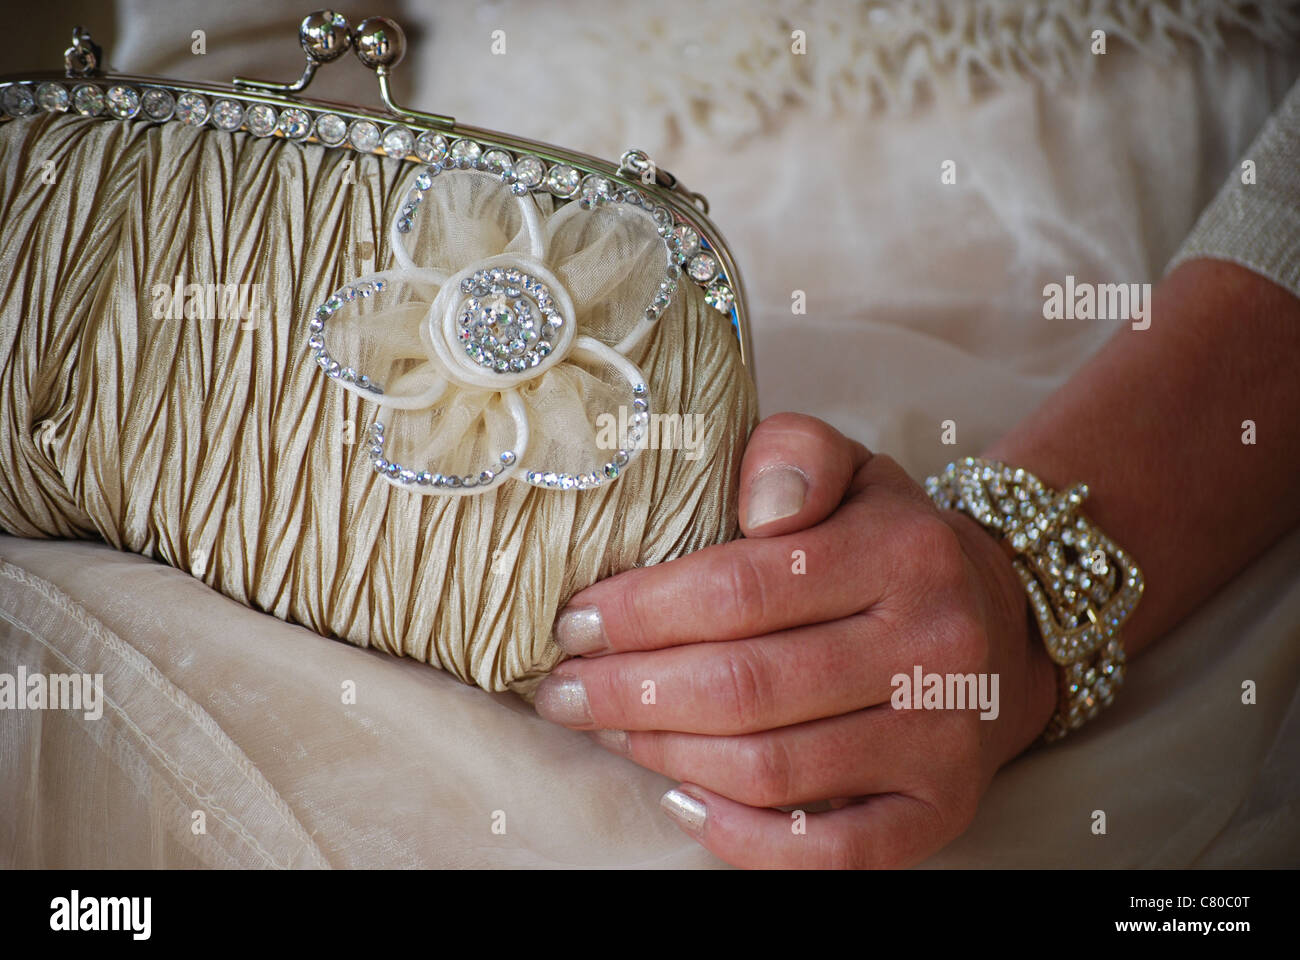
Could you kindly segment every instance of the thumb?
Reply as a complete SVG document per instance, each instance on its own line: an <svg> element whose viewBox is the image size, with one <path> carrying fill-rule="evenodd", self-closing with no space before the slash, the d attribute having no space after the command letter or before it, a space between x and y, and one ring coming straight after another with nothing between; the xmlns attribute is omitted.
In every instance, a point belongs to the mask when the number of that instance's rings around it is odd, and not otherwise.
<svg viewBox="0 0 1300 960"><path fill-rule="evenodd" d="M802 414L782 413L767 418L756 427L748 443L741 466L740 518L742 530L747 537L769 537L806 529L826 519L843 500L854 474L872 456L865 446L847 438L824 421Z"/></svg>

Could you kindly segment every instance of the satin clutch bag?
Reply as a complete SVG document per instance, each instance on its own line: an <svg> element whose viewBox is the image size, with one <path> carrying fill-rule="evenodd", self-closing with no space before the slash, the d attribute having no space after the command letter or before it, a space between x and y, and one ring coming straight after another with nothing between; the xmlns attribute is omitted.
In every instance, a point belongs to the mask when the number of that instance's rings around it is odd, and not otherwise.
<svg viewBox="0 0 1300 960"><path fill-rule="evenodd" d="M77 29L62 72L0 80L4 263L11 274L0 304L0 345L21 375L0 403L7 481L0 493L0 527L23 536L94 536L178 566L242 602L347 641L421 659L489 689L527 692L562 657L549 636L552 617L571 593L618 570L661 561L736 536L736 468L756 415L744 292L737 266L702 199L636 149L613 162L398 106L390 84L406 43L396 23L376 17L354 26L324 10L301 22L305 69L295 82L193 83L106 73L94 41ZM352 51L376 75L384 111L305 98L315 72Z"/></svg>

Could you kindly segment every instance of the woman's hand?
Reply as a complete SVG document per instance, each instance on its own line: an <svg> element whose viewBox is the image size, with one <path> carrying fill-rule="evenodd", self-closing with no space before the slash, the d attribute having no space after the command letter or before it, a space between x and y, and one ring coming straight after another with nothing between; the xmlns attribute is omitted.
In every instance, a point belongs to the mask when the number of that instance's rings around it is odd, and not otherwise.
<svg viewBox="0 0 1300 960"><path fill-rule="evenodd" d="M1045 727L1055 707L1055 672L1041 644L1029 631L1024 591L1000 546L969 518L940 511L891 458L875 455L814 418L785 413L768 419L754 431L741 468L743 539L607 579L577 594L557 621L556 640L573 655L539 686L535 706L550 721L593 732L600 743L684 784L664 797L664 808L707 849L735 865L762 867L897 867L918 862L964 832L996 770L1027 747ZM895 709L893 677L902 673L910 683L918 666L923 674L986 674L998 677L996 717L982 720L978 709ZM772 808L804 806L828 800L832 809L800 815Z"/></svg>

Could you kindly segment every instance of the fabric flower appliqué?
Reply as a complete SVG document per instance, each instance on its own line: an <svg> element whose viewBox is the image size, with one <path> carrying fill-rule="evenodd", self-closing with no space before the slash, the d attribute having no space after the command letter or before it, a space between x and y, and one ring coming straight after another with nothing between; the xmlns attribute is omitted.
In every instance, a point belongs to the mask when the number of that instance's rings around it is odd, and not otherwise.
<svg viewBox="0 0 1300 960"><path fill-rule="evenodd" d="M616 479L644 448L652 396L639 367L629 358L670 305L681 281L684 236L669 212L634 190L619 190L609 179L556 166L544 180L523 181L520 160L505 174L437 163L421 168L390 232L395 267L348 282L318 307L311 318L308 345L327 376L385 410L371 426L372 465L387 481L416 493L476 496L515 478L551 490L593 489ZM613 446L598 424L602 412L619 419L620 428Z"/></svg>

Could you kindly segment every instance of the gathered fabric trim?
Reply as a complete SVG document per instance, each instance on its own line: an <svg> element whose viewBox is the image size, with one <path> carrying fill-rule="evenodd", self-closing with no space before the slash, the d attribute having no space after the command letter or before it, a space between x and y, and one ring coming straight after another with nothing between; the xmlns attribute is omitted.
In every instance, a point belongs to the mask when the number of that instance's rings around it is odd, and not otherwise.
<svg viewBox="0 0 1300 960"><path fill-rule="evenodd" d="M1164 62L1191 45L1212 58L1225 48L1227 33L1241 29L1267 45L1283 48L1300 43L1300 2L1257 3L1238 0L906 0L894 3L759 0L755 2L693 5L689 17L651 12L645 42L673 51L673 68L653 73L601 70L602 77L622 77L640 89L630 100L660 113L662 122L688 137L693 133L736 138L758 132L778 113L796 105L833 113L908 112L937 98L973 99L1012 81L1034 80L1053 86L1079 81L1095 70L1100 57L1092 52L1094 30L1105 31L1107 53L1126 47ZM586 33L620 29L619 24L600 17L583 26ZM591 48L612 55L622 47L611 39Z"/></svg>

